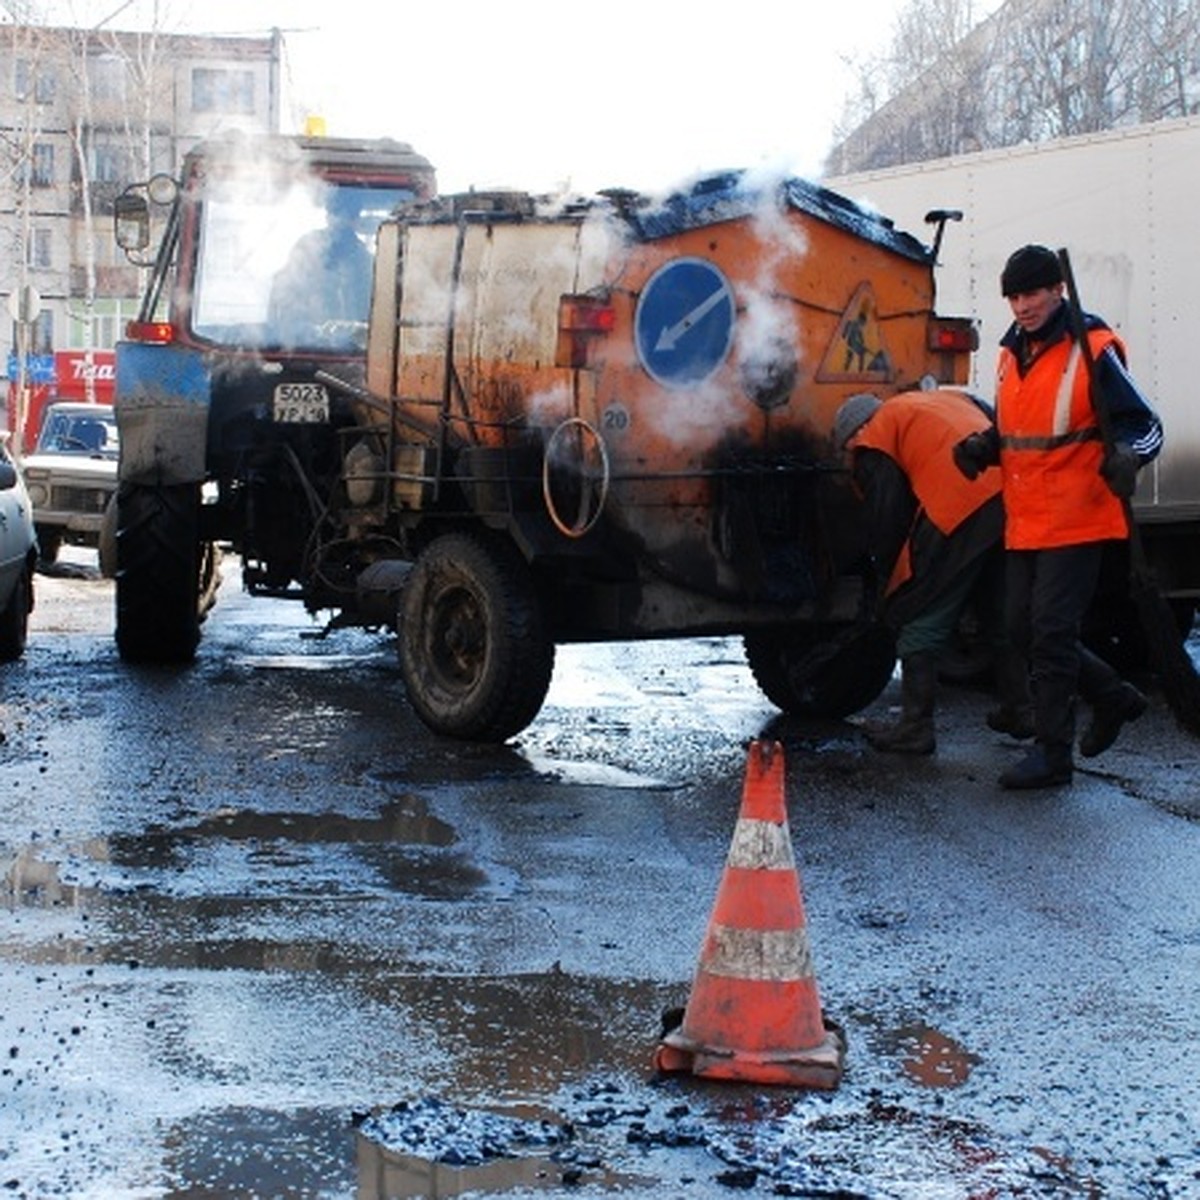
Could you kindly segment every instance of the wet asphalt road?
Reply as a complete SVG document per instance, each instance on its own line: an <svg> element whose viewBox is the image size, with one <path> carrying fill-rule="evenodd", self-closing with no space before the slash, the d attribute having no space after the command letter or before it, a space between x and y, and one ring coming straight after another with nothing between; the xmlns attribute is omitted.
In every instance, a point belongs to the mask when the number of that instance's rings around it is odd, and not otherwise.
<svg viewBox="0 0 1200 1200"><path fill-rule="evenodd" d="M433 739L408 711L388 637L355 631L323 638L297 605L245 598L228 572L196 666L181 672L135 670L120 664L111 640L112 589L73 551L61 576L38 578L38 608L25 661L0 668L0 960L0 1190L15 1197L147 1197L528 1195L974 1197L1041 1196L1200 1197L1200 742L1178 731L1161 701L1067 791L1024 797L999 792L993 780L1020 750L982 725L987 697L964 690L943 697L937 758L915 762L874 756L853 724L782 722L753 686L736 640L561 648L549 703L533 726L506 748L479 748ZM749 741L764 736L784 744L790 825L823 1007L848 1033L846 1076L829 1094L654 1078L651 1067L662 1010L685 1003L736 821Z"/></svg>

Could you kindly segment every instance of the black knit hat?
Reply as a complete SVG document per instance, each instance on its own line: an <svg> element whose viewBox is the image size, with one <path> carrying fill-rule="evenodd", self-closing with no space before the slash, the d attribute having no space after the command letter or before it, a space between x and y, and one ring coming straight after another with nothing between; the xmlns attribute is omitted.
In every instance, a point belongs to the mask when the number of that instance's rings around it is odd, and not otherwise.
<svg viewBox="0 0 1200 1200"><path fill-rule="evenodd" d="M1015 251L1008 259L1001 275L1001 290L1003 296L1008 297L1054 286L1063 281L1062 269L1057 255L1047 247L1040 245L1027 245Z"/></svg>

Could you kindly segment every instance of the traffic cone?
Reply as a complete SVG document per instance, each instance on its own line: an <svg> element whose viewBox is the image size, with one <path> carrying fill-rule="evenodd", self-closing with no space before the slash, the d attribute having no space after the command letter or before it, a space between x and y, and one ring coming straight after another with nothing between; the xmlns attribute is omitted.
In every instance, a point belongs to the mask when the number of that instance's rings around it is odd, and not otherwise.
<svg viewBox="0 0 1200 1200"><path fill-rule="evenodd" d="M806 930L804 906L790 838L784 799L784 755L780 743L755 741L750 745L740 813L688 1001L679 1027L664 1034L655 1054L655 1068L665 1072L687 1072L711 1079L829 1089L839 1085L846 1046L840 1028L823 1018Z"/></svg>

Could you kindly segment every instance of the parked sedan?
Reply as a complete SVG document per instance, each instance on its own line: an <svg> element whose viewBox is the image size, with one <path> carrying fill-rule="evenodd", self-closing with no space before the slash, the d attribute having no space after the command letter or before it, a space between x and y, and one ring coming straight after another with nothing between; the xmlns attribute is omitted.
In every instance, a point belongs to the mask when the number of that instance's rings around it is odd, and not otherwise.
<svg viewBox="0 0 1200 1200"><path fill-rule="evenodd" d="M119 440L112 406L86 403L56 402L47 407L35 450L24 458L22 468L34 512L34 518L42 563L54 563L63 542L96 547L100 542L105 513L116 489Z"/></svg>
<svg viewBox="0 0 1200 1200"><path fill-rule="evenodd" d="M6 440L0 438L0 661L11 661L20 657L25 648L29 617L34 601L33 578L37 557L37 548L30 501L17 468L9 454Z"/></svg>

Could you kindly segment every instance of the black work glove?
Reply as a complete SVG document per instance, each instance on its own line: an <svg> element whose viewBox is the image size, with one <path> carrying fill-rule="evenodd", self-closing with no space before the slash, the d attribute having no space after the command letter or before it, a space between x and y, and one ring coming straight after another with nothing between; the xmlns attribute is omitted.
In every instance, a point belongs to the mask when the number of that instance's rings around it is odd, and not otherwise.
<svg viewBox="0 0 1200 1200"><path fill-rule="evenodd" d="M1136 490L1137 474L1140 464L1137 454L1130 446L1119 442L1114 444L1105 457L1101 467L1101 474L1111 492L1120 499L1130 499Z"/></svg>
<svg viewBox="0 0 1200 1200"><path fill-rule="evenodd" d="M969 480L974 480L989 467L999 464L999 450L998 439L993 429L969 435L953 447L953 459L960 472Z"/></svg>

